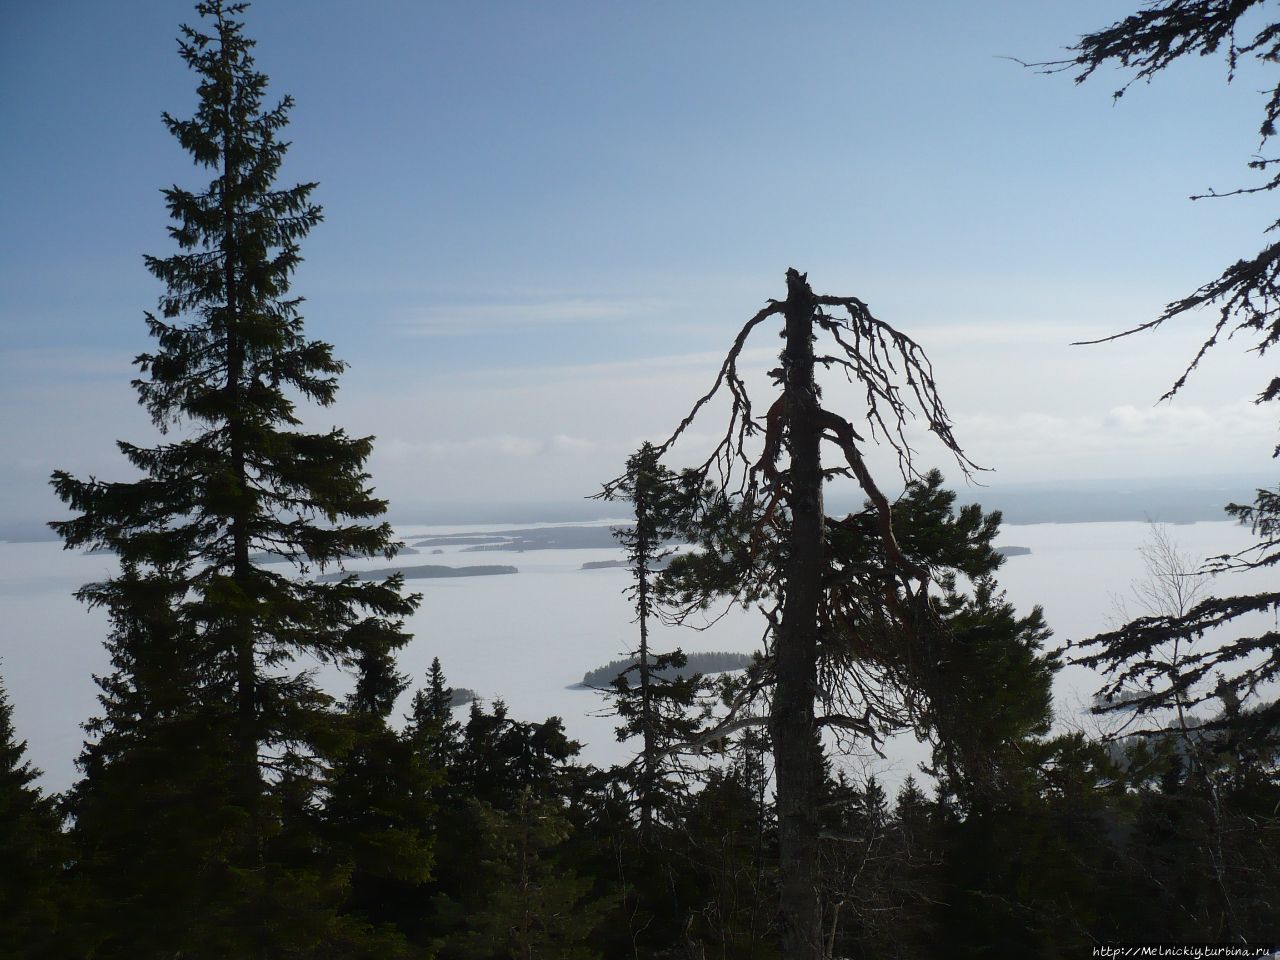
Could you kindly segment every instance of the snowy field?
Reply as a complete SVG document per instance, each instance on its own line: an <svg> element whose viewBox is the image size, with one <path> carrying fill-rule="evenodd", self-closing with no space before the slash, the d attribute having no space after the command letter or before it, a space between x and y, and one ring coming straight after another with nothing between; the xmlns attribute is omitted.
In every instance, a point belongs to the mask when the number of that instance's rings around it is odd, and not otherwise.
<svg viewBox="0 0 1280 960"><path fill-rule="evenodd" d="M627 757L629 747L616 743L599 694L573 687L586 671L621 656L633 640L632 610L621 592L631 580L626 568L581 571L582 563L620 558L617 549L582 549L468 552L454 544L401 559L405 566L430 563L457 566L500 564L518 567L517 575L409 581L409 588L423 594L423 604L408 625L415 638L400 654L400 668L418 683L438 655L451 685L473 688L485 699L503 698L514 718L538 721L550 715L563 716L570 735L584 743L583 759L602 765ZM28 740L31 758L45 773L42 785L51 791L67 788L75 774L73 762L82 741L81 723L96 710L94 675L108 668L102 644L107 622L103 611L88 611L71 596L79 585L112 574L112 557L63 551L58 543L0 543L0 614L3 618L0 669L14 707L18 736ZM1138 550L1150 532L1145 523L1082 523L1007 526L998 542L1031 548L1031 555L1009 557L998 580L1021 611L1041 604L1058 642L1086 637L1115 624L1115 601L1144 570ZM653 641L656 649L753 651L759 647L764 620L755 612L736 609L705 631L659 627ZM1180 550L1197 558L1241 549L1250 543L1249 532L1230 522L1178 525L1168 529ZM1058 678L1056 712L1059 726L1092 728L1094 721L1085 711L1097 679L1081 668L1066 668ZM910 773L926 753L922 746L901 738L890 746L890 759L849 758L854 771L875 771L892 783ZM1246 592L1266 587L1274 577L1265 572L1220 577L1219 592ZM506 525L403 528L396 533L409 544L426 535L511 529ZM342 693L345 683L334 673L321 674L332 691ZM351 569L388 566L380 559L351 565Z"/></svg>

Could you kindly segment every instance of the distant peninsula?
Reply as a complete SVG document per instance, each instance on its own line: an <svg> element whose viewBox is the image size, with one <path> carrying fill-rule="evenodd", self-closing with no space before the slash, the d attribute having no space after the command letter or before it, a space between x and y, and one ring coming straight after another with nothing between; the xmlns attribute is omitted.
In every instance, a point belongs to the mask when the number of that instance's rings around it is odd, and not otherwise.
<svg viewBox="0 0 1280 960"><path fill-rule="evenodd" d="M493 551L513 551L520 552L533 550L614 548L618 546L613 532L621 527L603 525L581 525L512 529L483 534L452 534L415 540L415 547L428 549L449 546L461 546L466 552Z"/></svg>
<svg viewBox="0 0 1280 960"><path fill-rule="evenodd" d="M589 570L624 568L630 568L630 561L621 558L601 561L589 561L582 564L580 569L584 571ZM665 556L650 563L649 570L658 571L666 568L669 556Z"/></svg>
<svg viewBox="0 0 1280 960"><path fill-rule="evenodd" d="M419 565L406 567L392 567L361 571L350 571L346 573L331 573L316 579L320 582L336 582L353 573L363 580L382 579L400 573L406 580L485 576L515 574L519 572L517 567L504 565L484 565L460 567L451 567L440 565Z"/></svg>
<svg viewBox="0 0 1280 960"><path fill-rule="evenodd" d="M270 551L252 553L249 558L250 562L257 565L287 562L291 559L283 554ZM410 555L416 555L419 551L409 547L402 547L397 550L397 555L401 556ZM349 554L345 559L355 559L354 555Z"/></svg>

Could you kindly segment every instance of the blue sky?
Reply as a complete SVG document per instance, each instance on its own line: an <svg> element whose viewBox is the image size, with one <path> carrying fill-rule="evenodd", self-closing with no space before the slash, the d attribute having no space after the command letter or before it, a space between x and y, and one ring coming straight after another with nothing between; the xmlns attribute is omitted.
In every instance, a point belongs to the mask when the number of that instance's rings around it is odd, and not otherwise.
<svg viewBox="0 0 1280 960"><path fill-rule="evenodd" d="M595 491L643 437L660 437L702 390L739 323L781 290L786 266L807 270L818 291L859 296L930 349L963 443L1004 480L1265 470L1275 423L1247 402L1270 376L1236 344L1223 348L1175 405L1152 406L1200 338L1197 324L1104 348L1068 348L1067 342L1139 322L1261 244L1269 210L1262 199L1187 203L1188 194L1247 183L1262 101L1248 73L1228 88L1220 61L1189 62L1113 105L1114 75L1076 87L1067 76L1044 76L1006 59L1053 60L1079 34L1123 16L1131 2L477 3L259 0L246 16L273 93L296 97L287 180L317 180L327 219L305 242L295 290L307 298L308 328L352 364L338 406L313 418L380 437L372 468L380 490L402 505L571 499ZM158 120L193 109L195 84L176 54L177 24L196 15L175 1L67 2L0 6L0 183L0 403L0 518L49 515L58 508L43 484L52 468L121 476L114 438L146 439L149 429L129 390L129 358L147 347L142 316L159 294L140 257L170 251L159 188L204 182ZM764 370L777 342L765 335L754 358Z"/></svg>

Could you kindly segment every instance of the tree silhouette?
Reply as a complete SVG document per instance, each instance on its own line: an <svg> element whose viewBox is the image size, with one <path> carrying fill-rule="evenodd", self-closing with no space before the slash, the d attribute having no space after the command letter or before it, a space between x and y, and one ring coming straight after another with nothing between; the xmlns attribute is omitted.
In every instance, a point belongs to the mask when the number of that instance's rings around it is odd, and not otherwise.
<svg viewBox="0 0 1280 960"><path fill-rule="evenodd" d="M922 644L941 628L929 597L930 568L905 556L895 534L891 504L871 475L861 452L865 441L850 421L824 406L814 369L836 370L864 391L865 417L872 436L893 448L904 477L916 477L907 421L917 414L967 471L972 467L953 435L927 357L917 343L879 319L858 298L815 295L804 274L789 269L785 301L771 301L740 329L712 386L656 452L665 454L715 396L729 394L729 424L704 462L686 475L689 484L713 483L718 493L703 506L701 554L674 560L665 575L668 590L688 606L704 604L716 593L765 602L770 623L766 661L747 679L724 721L697 739L698 744L722 738L760 720L741 711L761 690L769 689L768 723L775 759L782 947L787 957L822 957L824 946L819 893L817 801L821 766L820 730L826 726L864 737L877 736L878 705L819 675L819 663L833 661L877 633L916 638L905 645ZM783 320L781 365L769 374L780 393L760 418L737 365L752 331L774 316ZM831 525L823 509L823 484L837 474L857 481L872 506L862 514ZM843 529L845 547L860 554L858 570L846 569L828 543ZM822 464L824 440L840 453L840 466ZM825 335L829 353L815 353L815 342ZM814 703L832 708L819 717Z"/></svg>
<svg viewBox="0 0 1280 960"><path fill-rule="evenodd" d="M642 842L650 839L655 815L670 807L682 790L671 778L672 755L668 748L693 736L700 723L691 712L702 684L700 676L673 672L688 666L688 659L680 649L659 654L650 645L650 627L660 613L654 593L654 579L673 552L667 544L682 531L685 497L678 477L659 463L657 448L647 441L628 460L624 482L608 489L607 498L629 500L634 507L635 525L615 530L615 537L624 548L634 581L626 591L636 615L638 642L631 654L634 661L617 672L610 685L611 706L624 723L616 730L620 741L639 736L641 748L627 772L635 799Z"/></svg>
<svg viewBox="0 0 1280 960"><path fill-rule="evenodd" d="M1227 643L1203 643L1193 650L1188 649L1198 639L1245 616L1280 609L1280 591L1266 591L1259 594L1209 597L1182 611L1156 611L1084 642L1083 664L1101 669L1110 676L1101 709L1130 709L1149 721L1147 732L1160 732L1168 725L1167 712L1181 713L1198 704L1217 700L1221 708L1217 717L1204 723L1204 730L1228 730L1248 749L1263 757L1280 747L1280 704L1266 688L1280 676L1280 631L1265 628ZM1103 30L1086 35L1072 48L1074 59L1044 66L1052 70L1074 70L1079 83L1111 63L1132 72L1116 98L1138 80L1148 81L1184 56L1221 54L1227 62L1229 83L1244 59L1271 65L1280 55L1280 22L1262 15L1262 0L1167 0L1148 6ZM1170 398L1182 388L1205 354L1224 338L1239 334L1254 338L1253 351L1263 356L1280 341L1280 313L1276 307L1280 286L1280 240L1226 268L1219 277L1167 306L1157 318L1094 343L1156 329L1167 321L1203 307L1216 308L1216 318L1207 338L1162 399ZM1227 512L1253 527L1256 544L1239 554L1216 557L1216 571L1267 568L1280 562L1280 491L1261 489L1251 505L1230 505ZM1259 154L1248 165L1266 177L1262 182L1223 193L1212 191L1203 197L1264 193L1280 188L1280 159L1262 155L1274 136L1280 112L1280 82L1267 93L1260 128ZM1255 400L1264 403L1280 398L1280 377L1273 377ZM1174 669L1161 651L1179 645L1185 652ZM1136 689L1144 691L1136 700L1118 695ZM1280 228L1279 219L1268 228L1271 233Z"/></svg>
<svg viewBox="0 0 1280 960"><path fill-rule="evenodd" d="M80 598L113 614L116 672L104 687L108 708L98 735L111 749L98 750L87 770L89 781L129 758L149 758L150 787L163 792L169 770L200 778L181 785L192 797L224 803L224 811L207 811L223 837L198 856L215 857L227 882L217 884L214 870L198 874L214 893L203 915L222 916L239 941L226 952L247 956L272 954L279 937L325 937L325 927L303 909L329 897L326 884L306 879L315 863L296 860L296 851L310 848L281 827L285 809L304 810L314 801L329 759L344 746L344 724L312 676L315 663L351 668L371 657L387 659L407 640L399 621L416 607L416 597L402 597L400 580L319 582L311 575L352 556L395 555L389 525L375 522L387 505L371 491L364 465L373 443L335 428L323 433L301 432L295 402L332 403L343 366L327 344L305 338L298 297L289 297L290 278L300 261L299 242L322 217L310 182L282 189L274 184L289 144L280 139L293 100L264 105L267 77L257 70L239 18L247 4L210 0L196 6L210 28L181 27L179 53L198 78L198 107L190 120L164 115L165 125L196 163L215 174L206 188L195 192L176 186L163 190L178 254L146 258L147 268L167 286L157 315L146 315L156 351L138 356L137 396L166 440L149 448L121 442L119 448L143 478L115 483L54 473L54 490L79 516L53 525L69 548L101 547L119 554L125 574L81 589ZM184 724L201 735L187 757L176 733ZM288 558L295 570L268 569L257 558L268 553ZM215 950L207 941L177 939L166 950ZM121 804L131 801L129 778L111 778ZM162 689L169 699L159 707L142 695ZM158 656L172 662L172 675L156 669ZM272 843L287 847L273 864Z"/></svg>
<svg viewBox="0 0 1280 960"><path fill-rule="evenodd" d="M13 710L4 685L0 680L0 865L0 929L6 934L0 940L0 960L52 956L67 944L65 934L59 928L60 912L55 890L67 853L55 799L44 795L34 782L42 775L27 759L27 742L18 739L13 723Z"/></svg>

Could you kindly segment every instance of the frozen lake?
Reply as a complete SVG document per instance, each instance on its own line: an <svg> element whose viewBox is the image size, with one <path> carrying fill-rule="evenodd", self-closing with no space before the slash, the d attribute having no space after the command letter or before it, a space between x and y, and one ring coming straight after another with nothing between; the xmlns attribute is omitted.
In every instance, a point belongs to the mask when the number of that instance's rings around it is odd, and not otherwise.
<svg viewBox="0 0 1280 960"><path fill-rule="evenodd" d="M632 610L621 592L631 580L626 568L580 570L584 562L618 559L617 549L567 549L467 552L458 544L403 558L403 565L437 563L453 566L503 564L518 567L518 575L409 581L409 588L424 595L422 605L408 625L415 637L400 655L400 667L418 685L434 657L439 656L451 685L475 689L484 699L504 698L513 717L527 721L562 715L570 735L584 743L583 759L603 765L628 756L628 746L615 743L613 718L600 715L604 702L594 692L571 688L586 671L621 656L633 640ZM28 740L31 759L46 772L42 784L49 790L66 789L75 775L73 763L83 739L80 725L97 707L93 676L109 667L101 642L108 622L103 611L88 611L71 596L79 585L112 574L113 558L63 551L58 543L0 543L0 610L4 622L0 669L13 703L18 736ZM1149 535L1148 524L1116 522L1006 526L999 543L1031 548L1031 555L1009 557L998 578L1012 601L1024 612L1039 602L1058 642L1090 636L1113 625L1116 598L1144 571L1138 549ZM653 640L656 649L753 651L759 647L764 622L756 612L736 609L705 631L658 627ZM1248 530L1228 522L1183 524L1168 528L1180 551L1198 558L1238 550L1251 543ZM1059 726L1090 726L1094 721L1083 712L1098 682L1087 670L1068 667L1060 673L1055 692ZM890 761L851 759L854 769L869 766L893 783L927 755L921 745L900 740L892 746ZM396 533L408 543L429 534L510 529L509 525L401 528ZM1215 587L1220 593L1261 589L1271 578L1263 572L1228 576ZM351 569L387 566L381 559L351 565ZM341 677L325 675L331 689L342 691Z"/></svg>

